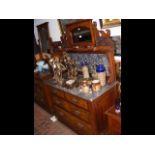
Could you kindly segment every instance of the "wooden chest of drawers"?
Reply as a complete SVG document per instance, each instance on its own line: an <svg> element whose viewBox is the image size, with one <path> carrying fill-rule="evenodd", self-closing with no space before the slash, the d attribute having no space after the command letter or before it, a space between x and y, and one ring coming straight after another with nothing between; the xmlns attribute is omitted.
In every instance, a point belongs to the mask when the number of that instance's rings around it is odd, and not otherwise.
<svg viewBox="0 0 155 155"><path fill-rule="evenodd" d="M51 97L52 102L54 107L54 112L58 119L74 130L76 132L79 134L86 134L84 135L91 134L100 134L107 126L106 116L104 114L105 111L115 103L116 91L116 87L114 86L106 92L95 100L91 102L87 100L58 89L54 87L50 87Z"/></svg>
<svg viewBox="0 0 155 155"><path fill-rule="evenodd" d="M48 93L49 92L48 87L45 83L46 80L51 78L51 76L50 75L46 76L47 75L39 76L38 74L34 74L34 101L39 105L45 110L50 113L51 113L52 109L50 103L50 99Z"/></svg>

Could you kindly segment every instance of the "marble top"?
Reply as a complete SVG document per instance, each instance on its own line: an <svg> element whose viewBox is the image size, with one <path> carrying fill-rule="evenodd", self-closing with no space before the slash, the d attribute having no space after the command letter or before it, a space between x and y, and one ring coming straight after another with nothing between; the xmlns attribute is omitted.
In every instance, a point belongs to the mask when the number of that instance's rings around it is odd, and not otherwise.
<svg viewBox="0 0 155 155"><path fill-rule="evenodd" d="M107 84L101 88L98 92L94 92L90 89L89 93L83 93L81 89L79 88L81 87L70 89L68 89L64 87L57 85L55 81L53 80L48 80L47 83L53 87L59 89L63 91L79 97L84 99L88 101L92 101L91 102L93 101L105 93L115 85L116 85L117 82L113 82L113 83L109 85L110 84Z"/></svg>

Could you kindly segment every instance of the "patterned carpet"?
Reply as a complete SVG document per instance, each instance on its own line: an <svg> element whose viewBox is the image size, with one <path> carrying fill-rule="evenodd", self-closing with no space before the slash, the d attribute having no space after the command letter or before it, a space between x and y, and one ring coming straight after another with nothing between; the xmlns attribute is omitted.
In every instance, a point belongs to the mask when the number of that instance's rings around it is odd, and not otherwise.
<svg viewBox="0 0 155 155"><path fill-rule="evenodd" d="M34 134L37 135L76 135L76 133L66 126L60 122L59 121L53 122L50 120L51 115L44 110L38 105L36 104L34 104Z"/></svg>

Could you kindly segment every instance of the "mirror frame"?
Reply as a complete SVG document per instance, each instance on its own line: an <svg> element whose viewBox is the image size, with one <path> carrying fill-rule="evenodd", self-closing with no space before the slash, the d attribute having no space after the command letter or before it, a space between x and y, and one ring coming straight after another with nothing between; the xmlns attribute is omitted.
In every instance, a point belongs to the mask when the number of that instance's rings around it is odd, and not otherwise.
<svg viewBox="0 0 155 155"><path fill-rule="evenodd" d="M96 39L94 31L93 22L92 24L92 19L88 19L90 20L84 20L76 22L69 24L66 25L66 33L68 40L72 46L95 46L96 44ZM80 27L85 27L89 29L90 29L91 37L91 42L85 42L75 43L73 42L72 29L73 31L76 27L77 28Z"/></svg>

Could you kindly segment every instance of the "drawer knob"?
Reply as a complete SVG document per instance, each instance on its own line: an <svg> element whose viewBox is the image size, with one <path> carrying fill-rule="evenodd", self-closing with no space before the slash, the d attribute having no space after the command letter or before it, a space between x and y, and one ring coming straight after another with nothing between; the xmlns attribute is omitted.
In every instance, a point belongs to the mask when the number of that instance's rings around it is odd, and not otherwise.
<svg viewBox="0 0 155 155"><path fill-rule="evenodd" d="M75 112L74 110L75 115L80 115L80 111L76 110Z"/></svg>
<svg viewBox="0 0 155 155"><path fill-rule="evenodd" d="M74 99L73 97L72 102L76 104L77 102L78 104L78 101L75 97Z"/></svg>

